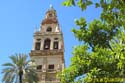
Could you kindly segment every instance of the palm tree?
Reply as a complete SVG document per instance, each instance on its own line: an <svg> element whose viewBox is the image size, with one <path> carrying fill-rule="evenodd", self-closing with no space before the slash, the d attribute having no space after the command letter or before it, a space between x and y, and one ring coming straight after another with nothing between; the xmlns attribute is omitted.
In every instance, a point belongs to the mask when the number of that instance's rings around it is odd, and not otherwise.
<svg viewBox="0 0 125 83"><path fill-rule="evenodd" d="M34 68L36 66L34 66L29 63L33 62L30 60L29 61L27 55L23 54L15 54L17 55L12 55L8 57L11 59L11 62L10 62L3 64L4 68L2 72L4 75L2 81L5 83L23 83L21 82L26 83L37 83L38 82L38 78Z"/></svg>

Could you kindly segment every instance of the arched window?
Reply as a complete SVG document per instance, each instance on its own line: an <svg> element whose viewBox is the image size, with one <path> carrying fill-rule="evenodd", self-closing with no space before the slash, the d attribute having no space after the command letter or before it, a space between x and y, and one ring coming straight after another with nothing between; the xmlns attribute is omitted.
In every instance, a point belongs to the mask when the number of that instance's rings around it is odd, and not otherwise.
<svg viewBox="0 0 125 83"><path fill-rule="evenodd" d="M49 26L46 31L49 32L53 31L52 30L51 26L50 28Z"/></svg>
<svg viewBox="0 0 125 83"><path fill-rule="evenodd" d="M52 17L52 13L51 14L50 12L49 17Z"/></svg>
<svg viewBox="0 0 125 83"><path fill-rule="evenodd" d="M51 40L50 39L46 39L44 42L44 50L49 50L50 48L50 44Z"/></svg>
<svg viewBox="0 0 125 83"><path fill-rule="evenodd" d="M35 45L35 50L40 50L40 47L41 43L40 42L36 42Z"/></svg>
<svg viewBox="0 0 125 83"><path fill-rule="evenodd" d="M58 49L58 41L55 41L53 44L53 49Z"/></svg>

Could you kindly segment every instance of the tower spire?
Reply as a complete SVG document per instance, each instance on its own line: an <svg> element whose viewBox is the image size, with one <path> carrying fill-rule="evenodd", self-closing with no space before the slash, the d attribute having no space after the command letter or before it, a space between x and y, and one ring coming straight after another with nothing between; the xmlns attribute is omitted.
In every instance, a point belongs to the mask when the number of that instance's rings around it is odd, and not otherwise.
<svg viewBox="0 0 125 83"><path fill-rule="evenodd" d="M50 9L53 9L53 5L51 3L50 5Z"/></svg>

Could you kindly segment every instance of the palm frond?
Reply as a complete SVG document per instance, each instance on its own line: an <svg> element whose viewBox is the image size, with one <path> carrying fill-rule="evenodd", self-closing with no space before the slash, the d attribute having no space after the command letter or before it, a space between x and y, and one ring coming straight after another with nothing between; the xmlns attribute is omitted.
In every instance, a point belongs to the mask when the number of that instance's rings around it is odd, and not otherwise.
<svg viewBox="0 0 125 83"><path fill-rule="evenodd" d="M38 80L37 73L35 72L36 71L31 69L27 71L26 72L25 77L27 81L28 82L33 83L37 83L39 79Z"/></svg>
<svg viewBox="0 0 125 83"><path fill-rule="evenodd" d="M14 77L15 79L15 74L12 72L8 72L10 71L4 73L4 78L3 76L2 82L9 83L13 83Z"/></svg>
<svg viewBox="0 0 125 83"><path fill-rule="evenodd" d="M4 66L15 67L15 64L10 63L6 63L1 65Z"/></svg>
<svg viewBox="0 0 125 83"><path fill-rule="evenodd" d="M2 71L2 73L11 72L15 72L15 68L14 68L6 67L8 68L4 68Z"/></svg>
<svg viewBox="0 0 125 83"><path fill-rule="evenodd" d="M17 64L18 60L18 56L16 55L13 55L9 56L9 57L13 63L13 64Z"/></svg>
<svg viewBox="0 0 125 83"><path fill-rule="evenodd" d="M2 81L2 82L7 83L18 83L19 81L19 72L22 71L23 71L23 74L22 74L25 78L28 83L37 83L38 81L37 73L35 72L35 68L33 68L37 66L32 65L32 61L27 59L29 57L25 54L15 54L17 55L12 55L8 57L10 58L12 62L10 64L9 62L2 65L2 66L6 67L2 70L2 72L4 75Z"/></svg>

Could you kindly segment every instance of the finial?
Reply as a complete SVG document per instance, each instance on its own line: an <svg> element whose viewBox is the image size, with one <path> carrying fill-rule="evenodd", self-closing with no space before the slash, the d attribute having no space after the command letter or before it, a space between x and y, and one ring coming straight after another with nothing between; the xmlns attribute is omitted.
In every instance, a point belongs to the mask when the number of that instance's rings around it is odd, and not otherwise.
<svg viewBox="0 0 125 83"><path fill-rule="evenodd" d="M51 3L50 5L50 9L53 9L53 5Z"/></svg>

